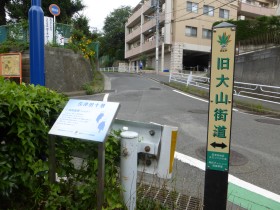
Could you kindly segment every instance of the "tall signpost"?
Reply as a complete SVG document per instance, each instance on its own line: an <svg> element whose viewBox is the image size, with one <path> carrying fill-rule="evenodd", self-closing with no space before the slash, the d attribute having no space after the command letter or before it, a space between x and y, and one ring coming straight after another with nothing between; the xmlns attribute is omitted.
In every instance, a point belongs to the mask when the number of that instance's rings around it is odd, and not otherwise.
<svg viewBox="0 0 280 210"><path fill-rule="evenodd" d="M30 83L36 85L40 85L45 86L45 81L44 60L44 16L43 11L41 7L41 0L32 0L32 4L28 14L29 16L29 24L30 46Z"/></svg>
<svg viewBox="0 0 280 210"><path fill-rule="evenodd" d="M215 209L220 210L226 210L227 198L228 178L230 151L231 127L232 115L234 76L235 50L235 39L236 27L235 25L223 22L213 27L212 40L211 76L210 86L208 126L206 161L205 183L204 196L204 210L211 210Z"/></svg>
<svg viewBox="0 0 280 210"><path fill-rule="evenodd" d="M54 37L53 35L54 39L54 43L56 43L56 16L59 16L60 14L60 7L55 4L51 4L49 7L49 9L50 13L54 16L53 21L53 25Z"/></svg>

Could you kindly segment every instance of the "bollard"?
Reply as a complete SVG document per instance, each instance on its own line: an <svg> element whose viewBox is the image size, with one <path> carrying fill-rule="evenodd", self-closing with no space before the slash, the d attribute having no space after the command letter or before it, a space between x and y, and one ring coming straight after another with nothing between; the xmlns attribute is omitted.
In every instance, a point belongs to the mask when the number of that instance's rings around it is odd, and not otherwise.
<svg viewBox="0 0 280 210"><path fill-rule="evenodd" d="M138 137L138 133L131 131L125 131L121 133L121 184L123 188L123 197L126 207L127 205L128 210L135 210L136 208L136 192L137 170L137 153Z"/></svg>

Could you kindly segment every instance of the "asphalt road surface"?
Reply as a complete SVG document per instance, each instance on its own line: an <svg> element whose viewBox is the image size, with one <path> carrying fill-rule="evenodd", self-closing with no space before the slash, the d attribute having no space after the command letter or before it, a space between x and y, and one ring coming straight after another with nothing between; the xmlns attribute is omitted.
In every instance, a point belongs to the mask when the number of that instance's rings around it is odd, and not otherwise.
<svg viewBox="0 0 280 210"><path fill-rule="evenodd" d="M179 128L176 152L183 155L194 158L199 161L205 162L205 150L207 139L208 103L205 101L190 97L176 92L171 88L158 83L141 75L121 73L106 73L111 85L108 101L116 102L120 102L121 107L116 118L144 122L151 122L168 125L175 126ZM235 177L275 194L277 200L280 193L280 121L255 115L245 113L239 110L233 112L232 125L231 148L231 159L229 173ZM174 166L172 185L181 191L197 197L203 197L204 183L204 172L195 162L190 165L181 160L177 156ZM79 97L82 99L103 100L104 93L98 95Z"/></svg>

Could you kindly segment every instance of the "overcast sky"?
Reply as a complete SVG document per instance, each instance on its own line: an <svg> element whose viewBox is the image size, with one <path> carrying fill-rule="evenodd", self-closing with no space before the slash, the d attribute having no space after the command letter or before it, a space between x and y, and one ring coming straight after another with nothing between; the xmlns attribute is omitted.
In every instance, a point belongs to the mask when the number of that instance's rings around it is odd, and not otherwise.
<svg viewBox="0 0 280 210"><path fill-rule="evenodd" d="M86 7L84 10L83 14L88 17L90 21L89 23L91 27L95 27L100 31L102 30L104 23L105 18L113 11L121 6L130 6L133 8L141 1L139 0L100 0L96 1L92 0L83 0L84 5L86 5Z"/></svg>

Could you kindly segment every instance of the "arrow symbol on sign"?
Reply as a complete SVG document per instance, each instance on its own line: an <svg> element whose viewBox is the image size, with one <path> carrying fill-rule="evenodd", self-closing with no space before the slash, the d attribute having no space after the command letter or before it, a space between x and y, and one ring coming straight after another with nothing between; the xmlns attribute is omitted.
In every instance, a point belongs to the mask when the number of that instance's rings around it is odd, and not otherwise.
<svg viewBox="0 0 280 210"><path fill-rule="evenodd" d="M214 148L219 147L223 149L227 147L227 145L223 143L219 144L219 143L214 142L211 144L210 145L214 147Z"/></svg>

